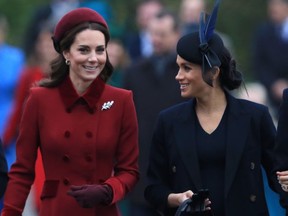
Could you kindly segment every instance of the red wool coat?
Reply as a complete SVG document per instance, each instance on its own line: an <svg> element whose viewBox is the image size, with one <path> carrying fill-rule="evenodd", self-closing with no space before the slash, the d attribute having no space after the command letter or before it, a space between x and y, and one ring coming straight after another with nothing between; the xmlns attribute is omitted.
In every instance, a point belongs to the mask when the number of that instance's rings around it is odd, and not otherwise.
<svg viewBox="0 0 288 216"><path fill-rule="evenodd" d="M52 88L37 87L32 89L26 104L20 126L19 135L17 142L17 160L12 166L9 174L10 178L4 200L4 207L1 216L20 216L22 212L29 191L34 179L34 168L38 146L42 152L44 170L46 178L41 197L42 201L40 212L40 216L115 216L119 214L115 203L124 197L133 187L139 178L138 167L138 131L136 115L131 92L107 85L100 78L94 81L84 96L79 97L74 89L69 77L58 87ZM71 185L97 184L107 183L113 188L113 200L110 206L98 206L88 209L80 207L73 197L66 195Z"/></svg>

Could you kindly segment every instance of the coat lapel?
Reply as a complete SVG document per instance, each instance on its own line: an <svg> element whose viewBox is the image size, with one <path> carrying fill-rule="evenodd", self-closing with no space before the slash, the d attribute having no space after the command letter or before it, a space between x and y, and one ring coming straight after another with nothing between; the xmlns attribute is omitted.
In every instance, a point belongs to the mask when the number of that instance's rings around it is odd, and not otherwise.
<svg viewBox="0 0 288 216"><path fill-rule="evenodd" d="M187 106L186 106L184 111L180 114L179 122L175 126L175 131L177 135L176 138L176 145L178 149L180 156L180 157L184 164L185 168L190 176L192 181L197 189L201 189L201 183L198 158L196 146L195 129L195 117L193 114L194 100L187 102Z"/></svg>
<svg viewBox="0 0 288 216"><path fill-rule="evenodd" d="M227 140L226 157L225 180L225 197L227 197L228 193L233 181L241 159L245 145L246 141L250 128L250 115L245 114L245 112L241 109L240 105L234 97L227 95L228 103L228 111L229 111L227 123L228 127L227 128Z"/></svg>

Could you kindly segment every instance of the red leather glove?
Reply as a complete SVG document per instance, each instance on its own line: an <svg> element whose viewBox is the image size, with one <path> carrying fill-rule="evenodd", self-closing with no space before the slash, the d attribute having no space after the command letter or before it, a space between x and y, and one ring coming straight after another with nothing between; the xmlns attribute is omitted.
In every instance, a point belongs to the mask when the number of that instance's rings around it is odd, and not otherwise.
<svg viewBox="0 0 288 216"><path fill-rule="evenodd" d="M67 194L75 198L79 205L84 208L91 208L95 206L96 205L106 205L110 204L113 198L113 192L110 186L105 184L103 185L93 185L71 186L69 192L68 190Z"/></svg>

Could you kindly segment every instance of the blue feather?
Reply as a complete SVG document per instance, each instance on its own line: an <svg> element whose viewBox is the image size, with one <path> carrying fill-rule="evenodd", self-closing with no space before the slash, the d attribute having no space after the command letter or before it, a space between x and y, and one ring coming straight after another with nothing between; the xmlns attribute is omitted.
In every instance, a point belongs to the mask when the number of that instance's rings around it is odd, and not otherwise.
<svg viewBox="0 0 288 216"><path fill-rule="evenodd" d="M212 36L214 32L216 24L218 9L220 4L220 0L216 0L214 6L212 13L207 18L207 24L205 21L205 13L203 12L201 12L200 19L199 28L199 32L200 44L203 44L208 42Z"/></svg>
<svg viewBox="0 0 288 216"><path fill-rule="evenodd" d="M199 28L199 32L200 44L203 44L207 42L205 36L205 13L203 12L201 12L200 17Z"/></svg>
<svg viewBox="0 0 288 216"><path fill-rule="evenodd" d="M220 0L216 0L213 10L211 14L208 18L208 21L206 25L204 26L206 26L205 31L205 37L206 41L210 41L208 40L212 37L216 24L217 17L219 5L220 5Z"/></svg>

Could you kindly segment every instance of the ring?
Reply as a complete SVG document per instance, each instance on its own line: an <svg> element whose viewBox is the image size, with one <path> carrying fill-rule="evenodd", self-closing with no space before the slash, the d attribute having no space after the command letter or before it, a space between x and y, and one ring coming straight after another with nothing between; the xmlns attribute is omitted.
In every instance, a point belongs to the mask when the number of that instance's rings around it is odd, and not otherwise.
<svg viewBox="0 0 288 216"><path fill-rule="evenodd" d="M282 184L281 186L284 191L287 192L288 192L288 185L286 185Z"/></svg>

